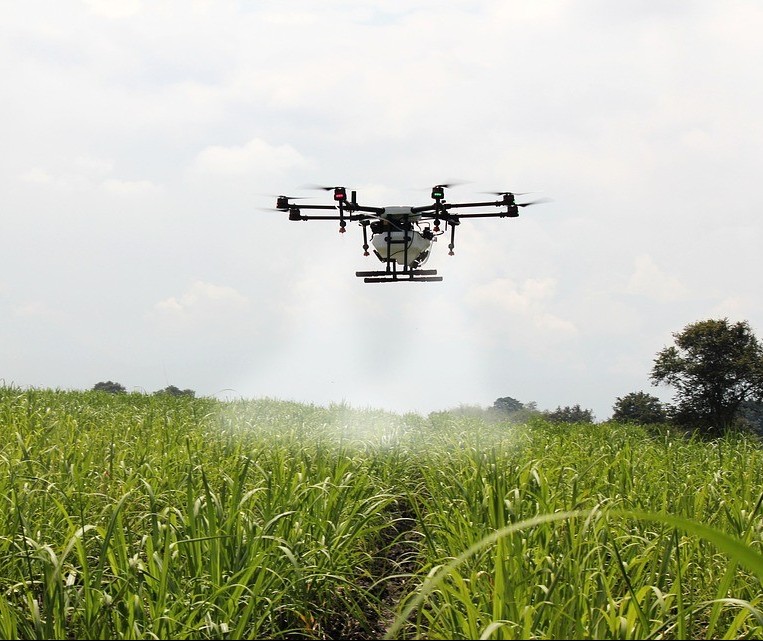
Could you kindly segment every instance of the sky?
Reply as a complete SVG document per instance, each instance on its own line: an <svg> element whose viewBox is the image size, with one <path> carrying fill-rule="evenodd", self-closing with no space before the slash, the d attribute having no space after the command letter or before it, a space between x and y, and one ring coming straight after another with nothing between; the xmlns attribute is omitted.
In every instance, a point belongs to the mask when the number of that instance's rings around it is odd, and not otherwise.
<svg viewBox="0 0 763 641"><path fill-rule="evenodd" d="M688 324L710 318L745 319L762 339L763 149L763 4L753 1L435 0L214 0L0 0L0 222L0 384L87 390L99 381L118 381L130 391L152 392L170 385L218 398L269 398L425 413L466 405L488 406L505 395L546 409L578 404L605 420L618 397L640 390L670 401L672 389L650 385L653 358ZM364 284L353 272L381 268L375 257L363 258L361 229L353 223L342 236L333 221L290 222L274 208L276 195L308 196L330 205L330 194L302 188L307 184L342 185L357 191L361 205L428 205L433 184L460 181L446 196L453 202L483 198L482 191L530 192L549 201L521 210L521 217L477 219L459 226L454 257L440 241L426 264L445 278L441 283Z"/></svg>

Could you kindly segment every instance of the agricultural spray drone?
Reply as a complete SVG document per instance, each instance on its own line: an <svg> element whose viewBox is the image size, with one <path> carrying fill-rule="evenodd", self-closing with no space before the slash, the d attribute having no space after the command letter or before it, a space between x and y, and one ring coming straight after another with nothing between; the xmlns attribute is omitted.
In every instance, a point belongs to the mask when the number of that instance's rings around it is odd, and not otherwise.
<svg viewBox="0 0 763 641"><path fill-rule="evenodd" d="M456 228L465 218L518 218L520 208L542 202L546 199L522 203L517 203L513 192L487 192L499 198L488 201L451 203L445 201L445 189L453 185L441 184L433 187L431 192L432 204L419 206L397 206L375 207L358 204L356 191L351 191L348 199L346 188L341 186L330 187L318 186L312 188L333 192L334 204L295 204L296 197L282 195L277 197L276 210L288 212L290 221L325 220L339 221L339 233L345 233L347 222L358 222L362 228L364 256L369 256L369 248L385 266L384 270L355 272L365 283L442 281L436 270L421 269L429 257L432 243L450 230L449 255L453 255ZM460 209L499 207L499 212L460 213ZM321 215L308 212L331 210L337 213Z"/></svg>

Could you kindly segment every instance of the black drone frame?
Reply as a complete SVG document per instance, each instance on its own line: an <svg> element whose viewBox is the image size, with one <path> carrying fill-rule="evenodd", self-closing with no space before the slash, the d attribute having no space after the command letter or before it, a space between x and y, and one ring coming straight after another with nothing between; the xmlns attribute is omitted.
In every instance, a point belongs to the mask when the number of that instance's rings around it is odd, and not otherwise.
<svg viewBox="0 0 763 641"><path fill-rule="evenodd" d="M372 226L372 232L399 230L404 232L413 231L413 224L425 220L433 221L433 228L426 227L422 233L429 241L450 229L449 255L454 255L455 231L462 219L477 218L514 218L519 216L519 209L542 201L538 200L525 203L517 203L513 192L491 192L501 199L490 201L452 203L445 201L445 188L449 185L436 185L431 192L433 204L410 208L411 214L403 214L391 219L383 217L386 208L358 205L356 191L351 191L348 202L346 187L319 187L324 190L333 191L334 205L296 204L289 201L295 198L288 196L278 196L276 209L289 213L289 221L323 220L339 220L339 232L344 234L348 222L358 221L362 227L364 256L369 256L368 227ZM357 271L356 276L363 277L365 283L394 282L421 282L442 281L436 270L419 269L408 266L408 250L413 237L405 233L401 239L394 239L389 232L385 237L387 245L387 256L391 256L394 244L404 244L404 259L402 267L392 258L385 259L374 250L378 257L387 264L384 271ZM506 207L501 212L460 213L456 210L479 207ZM303 210L338 210L338 214L328 215L303 214ZM444 231L440 230L440 224L444 224Z"/></svg>

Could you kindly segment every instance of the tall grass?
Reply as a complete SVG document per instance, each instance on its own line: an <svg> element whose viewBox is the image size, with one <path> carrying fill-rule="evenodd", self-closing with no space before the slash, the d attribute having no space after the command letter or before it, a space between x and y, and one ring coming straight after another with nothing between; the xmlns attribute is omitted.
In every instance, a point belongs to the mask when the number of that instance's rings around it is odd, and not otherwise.
<svg viewBox="0 0 763 641"><path fill-rule="evenodd" d="M429 574L405 615L415 610L417 616L409 628L402 628L403 615L390 633L405 629L412 635L439 638L753 638L763 636L763 554L763 469L760 443L736 435L711 443L665 433L654 437L638 427L617 425L581 425L560 427L537 424L516 429L513 436L484 448L484 425L474 422L464 429L458 456L440 447L422 453L420 485L408 493L426 537L424 571Z"/></svg>
<svg viewBox="0 0 763 641"><path fill-rule="evenodd" d="M352 624L362 629L376 606L374 592L359 586L372 584L373 547L389 524L386 510L394 498L378 486L360 450L350 450L337 441L328 446L323 429L335 416L316 408L271 402L226 408L206 400L6 389L1 395L2 447L0 454L0 495L5 503L0 534L0 588L5 598L0 615L0 635L4 638L165 638L206 637L257 638L287 634L313 636L335 633Z"/></svg>
<svg viewBox="0 0 763 641"><path fill-rule="evenodd" d="M623 425L507 425L457 413L438 413L427 418L333 405L327 408L272 400L220 402L208 399L0 388L0 638L382 638L523 638L763 638L763 458L759 442L737 435L710 442Z"/></svg>

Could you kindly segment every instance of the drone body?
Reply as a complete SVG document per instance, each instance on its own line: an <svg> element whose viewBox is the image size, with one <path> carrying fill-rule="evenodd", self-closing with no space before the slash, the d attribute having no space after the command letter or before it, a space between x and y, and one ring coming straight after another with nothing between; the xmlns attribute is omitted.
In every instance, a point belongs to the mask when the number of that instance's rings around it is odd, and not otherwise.
<svg viewBox="0 0 763 641"><path fill-rule="evenodd" d="M413 270L423 265L428 258L431 246L435 239L434 234L426 228L421 230L415 228L420 218L420 214L413 213L411 207L395 206L387 206L377 220L371 222L369 226L372 233L371 242L375 255L383 262L387 263L394 262L396 266Z"/></svg>
<svg viewBox="0 0 763 641"><path fill-rule="evenodd" d="M436 185L432 190L431 196L434 203L422 206L397 206L375 207L360 205L357 201L357 193L352 191L348 202L346 187L318 187L324 190L334 192L334 205L297 204L290 201L295 199L288 196L278 196L276 210L288 212L290 221L323 220L338 220L340 233L345 233L347 222L357 221L362 226L364 255L369 256L369 248L385 266L384 270L356 272L356 276L361 277L368 283L387 282L442 281L435 270L420 269L430 256L433 242L437 241L437 237L450 230L449 254L453 255L456 228L464 218L492 217L519 217L519 208L543 201L516 203L514 194L510 192L490 192L501 199L492 201L452 203L446 202L444 192L447 185ZM506 209L498 212L459 213L459 209L497 207ZM302 211L332 210L336 213L326 215L306 214ZM371 235L369 246L369 231Z"/></svg>

